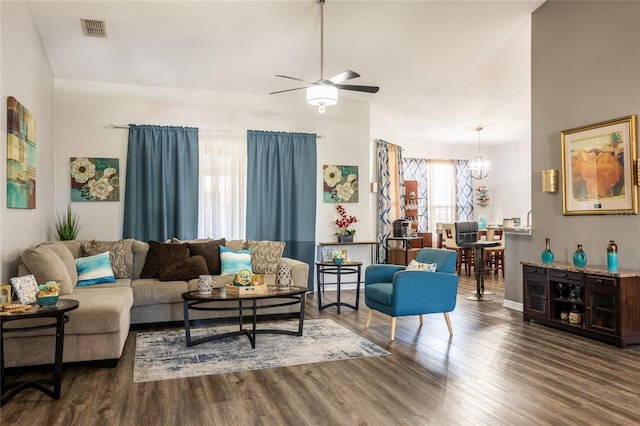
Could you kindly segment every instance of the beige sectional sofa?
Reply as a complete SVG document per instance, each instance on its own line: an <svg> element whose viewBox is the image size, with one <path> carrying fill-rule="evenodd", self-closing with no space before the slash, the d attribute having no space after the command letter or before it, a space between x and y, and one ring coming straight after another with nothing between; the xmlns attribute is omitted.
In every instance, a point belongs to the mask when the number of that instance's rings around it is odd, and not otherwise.
<svg viewBox="0 0 640 426"><path fill-rule="evenodd" d="M157 278L140 278L150 245L137 239L120 240L123 247L126 269L115 282L81 287L77 286L77 272L74 279L75 265L74 260L84 255L83 245L92 241L80 241L46 242L23 253L23 263L19 268L19 275L34 274L39 284L51 280L61 282L61 298L78 299L79 308L68 313L69 320L65 328L64 353L63 362L100 361L110 361L113 365L120 357L131 326L146 327L155 323L167 323L183 321L182 293L197 289L199 279L161 281ZM54 358L54 328L5 334L4 350L6 367L51 364ZM307 263L283 257L279 260L289 265L294 286L307 287L309 267ZM235 315L231 312L205 312L199 311L189 318L216 318ZM261 310L260 314L288 314L296 311L293 306ZM246 245L245 241L226 241L225 246L233 250L242 250ZM214 276L217 286L224 286L232 281L233 275ZM7 323L4 329L23 326L26 320ZM265 281L269 284L275 284L275 274L265 274Z"/></svg>

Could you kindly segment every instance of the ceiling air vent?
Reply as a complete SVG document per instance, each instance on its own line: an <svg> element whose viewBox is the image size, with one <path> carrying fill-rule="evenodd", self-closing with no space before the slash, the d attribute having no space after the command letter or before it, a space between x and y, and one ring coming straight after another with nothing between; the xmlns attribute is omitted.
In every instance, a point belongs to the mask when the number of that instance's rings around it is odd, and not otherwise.
<svg viewBox="0 0 640 426"><path fill-rule="evenodd" d="M83 32L85 36L90 37L107 38L106 32L105 21L86 19L81 19L82 29L83 27Z"/></svg>

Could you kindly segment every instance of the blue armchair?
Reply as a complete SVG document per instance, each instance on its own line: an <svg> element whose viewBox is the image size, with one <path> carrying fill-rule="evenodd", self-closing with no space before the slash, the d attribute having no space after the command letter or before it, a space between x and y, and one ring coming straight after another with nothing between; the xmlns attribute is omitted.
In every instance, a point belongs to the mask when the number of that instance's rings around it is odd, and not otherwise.
<svg viewBox="0 0 640 426"><path fill-rule="evenodd" d="M459 277L456 273L457 252L451 250L428 248L424 248L417 254L416 261L423 263L437 263L436 272L418 271L414 270L406 271L404 266L382 264L367 266L365 273L365 302L370 309L367 316L365 328L369 327L373 309L391 316L391 342L395 339L396 318L400 316L419 315L421 325L423 321L423 314L436 313L443 313L451 336L453 333L448 313L455 309Z"/></svg>

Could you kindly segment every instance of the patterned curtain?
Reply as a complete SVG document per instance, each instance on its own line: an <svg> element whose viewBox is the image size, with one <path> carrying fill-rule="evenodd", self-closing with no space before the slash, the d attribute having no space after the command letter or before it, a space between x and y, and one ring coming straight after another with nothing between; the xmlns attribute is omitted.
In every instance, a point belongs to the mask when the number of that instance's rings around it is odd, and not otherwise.
<svg viewBox="0 0 640 426"><path fill-rule="evenodd" d="M428 165L427 160L416 158L404 158L404 164L405 168L404 173L404 180L416 180L418 183L418 232L428 232Z"/></svg>
<svg viewBox="0 0 640 426"><path fill-rule="evenodd" d="M403 217L404 213L404 167L402 157L402 148L394 144L381 140L376 140L376 146L378 167L377 228L377 241L379 245L379 259L386 259L385 241L391 234L393 220Z"/></svg>
<svg viewBox="0 0 640 426"><path fill-rule="evenodd" d="M473 189L472 178L469 171L468 164L468 160L455 160L456 184L457 210L458 221L472 221L473 215Z"/></svg>

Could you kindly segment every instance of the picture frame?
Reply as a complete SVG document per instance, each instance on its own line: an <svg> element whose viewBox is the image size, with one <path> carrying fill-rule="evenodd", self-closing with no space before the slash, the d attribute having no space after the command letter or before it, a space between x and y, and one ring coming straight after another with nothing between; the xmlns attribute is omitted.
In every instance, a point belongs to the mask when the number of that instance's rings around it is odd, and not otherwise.
<svg viewBox="0 0 640 426"><path fill-rule="evenodd" d="M561 131L563 205L563 215L613 215L617 214L638 215L637 147L636 134L636 115L628 116Z"/></svg>

